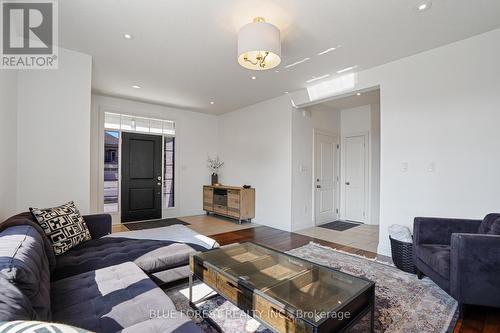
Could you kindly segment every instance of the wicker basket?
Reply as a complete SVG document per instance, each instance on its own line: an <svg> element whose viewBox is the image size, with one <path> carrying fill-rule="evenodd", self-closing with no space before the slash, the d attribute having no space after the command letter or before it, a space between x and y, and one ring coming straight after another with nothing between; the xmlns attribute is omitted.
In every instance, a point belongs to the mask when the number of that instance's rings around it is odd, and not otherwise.
<svg viewBox="0 0 500 333"><path fill-rule="evenodd" d="M392 238L390 237L392 258L395 266L403 271L410 273L416 274L416 268L414 264L413 257L413 244L411 243L402 242Z"/></svg>

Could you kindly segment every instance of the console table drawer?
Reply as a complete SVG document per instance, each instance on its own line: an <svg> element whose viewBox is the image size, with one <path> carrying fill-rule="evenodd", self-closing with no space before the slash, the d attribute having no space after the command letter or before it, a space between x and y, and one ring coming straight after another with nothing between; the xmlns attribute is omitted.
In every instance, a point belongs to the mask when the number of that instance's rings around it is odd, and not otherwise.
<svg viewBox="0 0 500 333"><path fill-rule="evenodd" d="M281 309L264 298L256 294L254 295L255 303L255 316L259 318L264 322L279 332L294 333L313 333L313 328L309 326L302 320L294 318Z"/></svg>
<svg viewBox="0 0 500 333"><path fill-rule="evenodd" d="M214 212L219 213L226 214L227 212L227 207L225 206L217 205L212 206L214 207Z"/></svg>

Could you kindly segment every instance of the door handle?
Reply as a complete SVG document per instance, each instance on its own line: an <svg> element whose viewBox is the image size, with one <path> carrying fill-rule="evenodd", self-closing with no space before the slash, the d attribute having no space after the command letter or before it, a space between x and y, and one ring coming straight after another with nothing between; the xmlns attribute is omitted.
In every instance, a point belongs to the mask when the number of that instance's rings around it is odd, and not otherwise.
<svg viewBox="0 0 500 333"><path fill-rule="evenodd" d="M316 188L319 188L317 189L321 188L321 185L317 185Z"/></svg>
<svg viewBox="0 0 500 333"><path fill-rule="evenodd" d="M346 183L345 181L345 185L350 185L350 182L347 181Z"/></svg>

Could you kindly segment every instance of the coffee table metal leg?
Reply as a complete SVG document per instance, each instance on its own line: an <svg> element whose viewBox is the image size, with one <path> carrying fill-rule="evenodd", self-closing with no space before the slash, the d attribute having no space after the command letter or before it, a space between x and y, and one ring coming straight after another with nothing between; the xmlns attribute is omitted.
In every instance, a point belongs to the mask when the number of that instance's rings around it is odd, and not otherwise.
<svg viewBox="0 0 500 333"><path fill-rule="evenodd" d="M193 281L193 274L194 273L190 272L189 277L189 302L192 303L192 297Z"/></svg>
<svg viewBox="0 0 500 333"><path fill-rule="evenodd" d="M375 289L373 286L372 296L371 294L371 299L370 304L371 302L370 308L371 306L370 313L371 311L370 326L370 332L373 333L374 333L375 327Z"/></svg>

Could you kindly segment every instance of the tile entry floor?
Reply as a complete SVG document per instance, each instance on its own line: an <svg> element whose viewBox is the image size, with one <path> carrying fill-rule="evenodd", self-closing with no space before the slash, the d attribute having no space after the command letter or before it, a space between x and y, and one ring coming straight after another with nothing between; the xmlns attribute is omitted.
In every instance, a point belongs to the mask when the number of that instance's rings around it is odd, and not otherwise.
<svg viewBox="0 0 500 333"><path fill-rule="evenodd" d="M378 244L379 234L379 225L372 225L362 224L344 231L339 231L323 228L317 226L304 229L294 232L296 233L316 238L335 243L376 253Z"/></svg>

